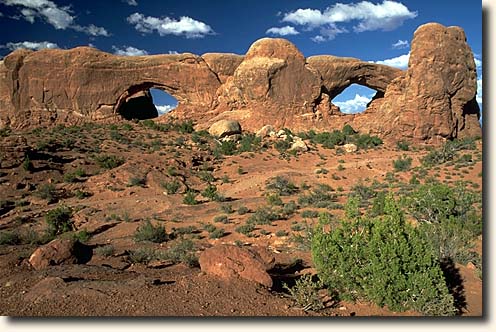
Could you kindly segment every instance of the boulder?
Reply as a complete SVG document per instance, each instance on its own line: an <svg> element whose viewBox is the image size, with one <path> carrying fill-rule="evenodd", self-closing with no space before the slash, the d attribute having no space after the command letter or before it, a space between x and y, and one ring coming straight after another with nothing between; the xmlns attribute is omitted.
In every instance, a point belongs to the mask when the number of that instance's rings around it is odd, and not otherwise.
<svg viewBox="0 0 496 332"><path fill-rule="evenodd" d="M267 287L272 287L273 282L267 271L274 267L275 263L275 259L271 253L266 249L254 247L250 248L246 248L230 245L220 245L205 250L200 256L199 261L201 269L204 272L225 279L230 279L239 277L256 282Z"/></svg>
<svg viewBox="0 0 496 332"><path fill-rule="evenodd" d="M435 23L429 23L421 26L415 31L411 46L408 71L394 80L387 86L384 97L373 100L365 112L356 116L353 123L353 127L364 131L395 139L407 138L411 140L421 141L442 142L451 138L481 135L481 128L479 123L480 111L476 101L477 83L477 74L472 51L466 41L466 37L463 30L459 27L448 27Z"/></svg>
<svg viewBox="0 0 496 332"><path fill-rule="evenodd" d="M88 247L76 240L68 239L55 239L47 244L36 249L29 258L29 262L35 270L40 270L52 265L71 264L75 264L87 262L91 258L92 252L91 248Z"/></svg>
<svg viewBox="0 0 496 332"><path fill-rule="evenodd" d="M343 145L343 149L348 153L352 153L357 151L358 149L356 145L354 144L348 143L350 144L345 144Z"/></svg>
<svg viewBox="0 0 496 332"><path fill-rule="evenodd" d="M238 121L223 120L213 123L208 130L208 131L211 135L216 137L221 138L228 136L241 134L241 127Z"/></svg>
<svg viewBox="0 0 496 332"><path fill-rule="evenodd" d="M275 133L274 127L270 125L266 125L261 128L261 129L256 132L256 136L262 138L268 137L272 135L271 134Z"/></svg>
<svg viewBox="0 0 496 332"><path fill-rule="evenodd" d="M295 139L292 144L292 145L289 150L292 150L301 152L305 152L309 150L308 146L306 144L303 140L299 139Z"/></svg>

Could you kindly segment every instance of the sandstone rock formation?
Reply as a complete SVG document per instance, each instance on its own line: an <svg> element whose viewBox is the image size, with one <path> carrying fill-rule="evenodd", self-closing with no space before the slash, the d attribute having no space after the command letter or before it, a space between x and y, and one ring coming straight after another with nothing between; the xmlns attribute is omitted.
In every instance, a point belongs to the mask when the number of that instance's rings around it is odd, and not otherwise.
<svg viewBox="0 0 496 332"><path fill-rule="evenodd" d="M91 256L91 249L79 242L71 239L55 239L47 244L36 249L29 258L29 263L37 270L43 269L52 265L83 263L84 261L88 261Z"/></svg>
<svg viewBox="0 0 496 332"><path fill-rule="evenodd" d="M273 283L271 278L267 271L274 267L275 259L269 252L261 248L254 247L249 249L231 245L220 245L205 250L200 256L199 261L202 272L203 271L221 278L228 279L239 277L259 283L267 287L271 287Z"/></svg>
<svg viewBox="0 0 496 332"><path fill-rule="evenodd" d="M411 51L408 70L402 75L392 81L387 87L384 98L374 100L364 114L357 116L354 122L356 128L385 136L410 138L420 140L430 140L481 135L481 130L479 122L480 112L476 99L477 79L476 69L472 52L466 41L466 37L462 29L458 27L445 27L436 23L430 23L422 26L417 29L411 44Z"/></svg>
<svg viewBox="0 0 496 332"><path fill-rule="evenodd" d="M321 130L341 129L346 123L361 131L378 135L384 139L401 139L436 141L480 134L480 113L476 100L476 74L473 56L462 29L431 23L418 28L413 37L409 67L405 71L352 58L344 58L327 55L306 57L291 43L283 39L264 38L255 42L244 56L232 54L210 53L199 56L192 54L139 56L135 57L116 56L86 47L65 50L15 51L0 61L0 127L24 128L59 123L75 124L87 121L117 121L123 118L147 118L155 116L153 110L139 114L129 106L141 92L140 99L150 106L146 91L151 88L162 89L178 99L178 107L157 121L193 119L199 129L206 129L219 120L234 120L239 122L244 130L255 131L270 123L276 130L286 127L295 131L312 129ZM350 85L356 83L375 89L377 93L364 113L356 115L343 114L331 101Z"/></svg>

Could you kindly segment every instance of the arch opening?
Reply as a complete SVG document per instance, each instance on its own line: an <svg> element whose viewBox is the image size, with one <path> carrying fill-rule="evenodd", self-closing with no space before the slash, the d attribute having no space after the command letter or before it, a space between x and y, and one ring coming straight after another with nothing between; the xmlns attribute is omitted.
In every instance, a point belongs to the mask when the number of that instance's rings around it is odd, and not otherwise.
<svg viewBox="0 0 496 332"><path fill-rule="evenodd" d="M178 100L168 93L163 90L155 88L151 88L150 91L152 98L154 104L157 110L159 116L167 113L171 111L176 108L178 104Z"/></svg>
<svg viewBox="0 0 496 332"><path fill-rule="evenodd" d="M362 85L356 84L355 83L350 85L344 89L330 101L340 108L341 113L348 114L352 114L363 113L373 99L375 99L383 97L384 93L367 87Z"/></svg>
<svg viewBox="0 0 496 332"><path fill-rule="evenodd" d="M165 88L155 83L143 83L143 84L132 86L119 97L115 108L117 113L125 119L128 120L139 120L152 119L169 112L177 106L178 102L174 97L165 91Z"/></svg>

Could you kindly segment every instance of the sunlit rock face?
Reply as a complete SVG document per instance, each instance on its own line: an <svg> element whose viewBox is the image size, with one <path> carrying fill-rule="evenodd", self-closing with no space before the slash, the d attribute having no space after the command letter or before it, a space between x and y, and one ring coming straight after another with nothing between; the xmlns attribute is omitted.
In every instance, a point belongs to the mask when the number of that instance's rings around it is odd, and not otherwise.
<svg viewBox="0 0 496 332"><path fill-rule="evenodd" d="M363 132L372 133L387 139L408 138L412 140L438 142L457 137L480 135L480 111L476 101L477 79L473 54L460 27L445 27L436 23L429 23L418 28L412 39L409 65L406 71L357 59L324 55L305 58L295 45L284 39L263 38L253 43L245 55L210 53L200 56L188 53L168 55L134 56L116 56L86 46L68 50L48 49L37 51L17 50L8 55L0 64L0 127L25 128L58 124L75 124L92 121L118 121L131 118L143 119L156 117L158 113L149 106L147 91L152 88L164 90L178 100L178 107L157 119L164 122L172 117L181 120L192 119L199 129L205 129L219 120L237 120L245 130L256 132L266 124L278 129L286 127L295 131L312 129L319 130L341 129L346 123ZM378 91L363 113L352 115L342 113L331 101L351 84L359 84ZM145 103L133 107L139 101Z"/></svg>

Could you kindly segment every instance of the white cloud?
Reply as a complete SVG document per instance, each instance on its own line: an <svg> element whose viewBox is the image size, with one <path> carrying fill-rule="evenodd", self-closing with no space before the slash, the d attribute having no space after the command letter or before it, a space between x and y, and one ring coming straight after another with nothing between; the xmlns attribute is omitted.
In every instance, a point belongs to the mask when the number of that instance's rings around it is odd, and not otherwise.
<svg viewBox="0 0 496 332"><path fill-rule="evenodd" d="M174 50L170 50L169 49L168 54L172 54L175 55L180 54L180 53Z"/></svg>
<svg viewBox="0 0 496 332"><path fill-rule="evenodd" d="M86 27L75 24L75 19L69 6L61 7L49 0L1 0L2 3L8 6L14 6L19 7L20 17L33 24L37 18L41 18L58 30L64 30L69 28L94 36L109 36L109 34L104 28L98 27L92 24Z"/></svg>
<svg viewBox="0 0 496 332"><path fill-rule="evenodd" d="M130 24L134 25L136 30L145 33L150 33L156 30L160 36L169 35L184 36L187 38L202 38L206 35L210 34L214 34L214 32L210 26L202 22L198 21L186 16L183 16L178 20L167 17L159 18L148 16L138 13L134 13L127 18L127 20Z"/></svg>
<svg viewBox="0 0 496 332"><path fill-rule="evenodd" d="M326 40L323 36L319 35L312 37L311 40L317 43L320 43L326 41Z"/></svg>
<svg viewBox="0 0 496 332"><path fill-rule="evenodd" d="M59 46L55 43L50 42L46 41L39 42L23 41L25 42L21 42L13 43L15 42L10 42L4 45L0 45L0 48L3 48L8 49L13 51L14 50L22 48L34 50L59 48Z"/></svg>
<svg viewBox="0 0 496 332"><path fill-rule="evenodd" d="M482 98L483 94L483 88L482 75L481 77L477 79L477 90L476 101L480 104L482 104L483 100Z"/></svg>
<svg viewBox="0 0 496 332"><path fill-rule="evenodd" d="M338 27L334 24L329 24L329 25L320 29L320 35L314 36L316 37L310 38L315 42L320 42L333 40L338 34L348 32L348 30L344 28L340 28Z"/></svg>
<svg viewBox="0 0 496 332"><path fill-rule="evenodd" d="M106 29L102 27L98 27L92 24L88 25L90 26L82 26L76 25L72 26L73 29L80 32L83 32L89 35L94 36L106 36L106 37L110 36L110 35Z"/></svg>
<svg viewBox="0 0 496 332"><path fill-rule="evenodd" d="M118 55L129 56L139 56L146 55L149 53L145 50L143 50L130 46L123 46L125 47L121 49L115 46L112 46L112 48L114 52L114 54Z"/></svg>
<svg viewBox="0 0 496 332"><path fill-rule="evenodd" d="M396 43L392 44L392 48L395 49L404 49L409 47L409 42L405 40L398 40Z"/></svg>
<svg viewBox="0 0 496 332"><path fill-rule="evenodd" d="M131 6L138 6L138 4L136 0L121 0Z"/></svg>
<svg viewBox="0 0 496 332"><path fill-rule="evenodd" d="M361 112L365 110L367 105L370 101L372 98L367 97L356 94L354 98L346 101L342 102L333 101L334 104L340 107L341 112L349 114L357 113Z"/></svg>
<svg viewBox="0 0 496 332"><path fill-rule="evenodd" d="M401 69L407 69L410 55L410 53L402 55L401 55L397 57L383 60L375 61L369 61L371 62L379 64L387 65L393 67Z"/></svg>
<svg viewBox="0 0 496 332"><path fill-rule="evenodd" d="M4 15L1 11L0 13L0 17L3 17Z"/></svg>
<svg viewBox="0 0 496 332"><path fill-rule="evenodd" d="M482 67L482 60L475 56L474 55L474 59L477 70L478 69Z"/></svg>
<svg viewBox="0 0 496 332"><path fill-rule="evenodd" d="M330 29L332 33L328 33L328 37L321 31L320 35L323 38L316 38L320 41L324 39L329 40L333 39L338 33L349 32L345 29L337 26L336 23L342 23L356 21L358 22L353 28L354 32L372 31L377 30L390 31L402 25L405 20L415 18L418 13L412 12L403 4L395 1L384 0L381 4L376 4L366 1L362 1L358 3L345 4L339 3L327 8L323 11L309 8L296 10L285 14L282 21L298 25L306 26L310 30L318 27Z"/></svg>
<svg viewBox="0 0 496 332"><path fill-rule="evenodd" d="M275 27L269 28L266 32L266 34L270 34L283 36L292 35L296 35L300 33L293 27L289 26L285 26L283 27L279 27L281 28Z"/></svg>
<svg viewBox="0 0 496 332"><path fill-rule="evenodd" d="M156 108L159 114L159 115L163 115L163 114L167 113L176 108L176 106L174 105L155 105Z"/></svg>

